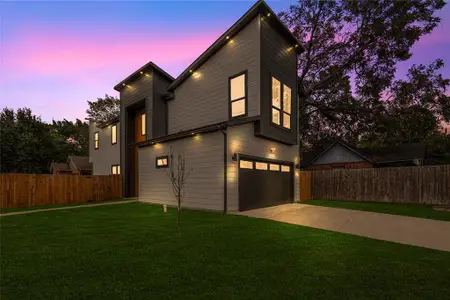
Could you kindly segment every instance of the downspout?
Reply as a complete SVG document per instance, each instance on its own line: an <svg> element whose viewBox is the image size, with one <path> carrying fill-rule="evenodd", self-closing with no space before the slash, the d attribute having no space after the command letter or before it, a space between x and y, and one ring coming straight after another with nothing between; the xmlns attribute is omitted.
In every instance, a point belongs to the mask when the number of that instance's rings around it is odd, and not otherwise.
<svg viewBox="0 0 450 300"><path fill-rule="evenodd" d="M227 151L227 135L226 128L224 131L222 128L221 132L223 135L223 146L224 144L223 150L224 154L223 158L224 162L223 160L224 167L223 165L224 179L224 185L223 196L224 200L223 207L223 214L225 215L227 212Z"/></svg>

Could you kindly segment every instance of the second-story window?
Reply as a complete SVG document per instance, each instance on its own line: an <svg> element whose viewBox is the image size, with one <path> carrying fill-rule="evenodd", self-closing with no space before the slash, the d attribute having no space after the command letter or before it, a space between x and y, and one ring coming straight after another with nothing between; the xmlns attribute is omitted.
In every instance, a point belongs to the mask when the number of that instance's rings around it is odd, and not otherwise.
<svg viewBox="0 0 450 300"><path fill-rule="evenodd" d="M145 135L146 133L146 115L144 112L141 116L141 135Z"/></svg>
<svg viewBox="0 0 450 300"><path fill-rule="evenodd" d="M229 78L229 86L230 108L230 117L232 118L242 116L247 116L247 72L242 72Z"/></svg>
<svg viewBox="0 0 450 300"><path fill-rule="evenodd" d="M283 127L287 129L291 129L291 89L287 86L281 83L278 79L272 77L272 123Z"/></svg>
<svg viewBox="0 0 450 300"><path fill-rule="evenodd" d="M113 145L117 143L117 125L112 125L111 128L111 142Z"/></svg>
<svg viewBox="0 0 450 300"><path fill-rule="evenodd" d="M94 149L99 149L99 132L95 132L94 135Z"/></svg>

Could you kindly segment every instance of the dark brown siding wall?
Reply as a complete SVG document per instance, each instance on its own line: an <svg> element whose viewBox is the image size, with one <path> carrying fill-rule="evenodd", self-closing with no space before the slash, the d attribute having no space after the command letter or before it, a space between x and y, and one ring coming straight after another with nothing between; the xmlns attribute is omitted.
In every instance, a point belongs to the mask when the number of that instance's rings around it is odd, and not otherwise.
<svg viewBox="0 0 450 300"><path fill-rule="evenodd" d="M261 21L261 120L259 126L256 127L256 134L267 138L274 139L281 142L294 145L297 144L297 110L298 106L297 87L297 55L293 48L294 45L289 44L270 24L270 20L266 18ZM271 81L272 75L282 82L281 83L286 85L291 88L292 93L291 124L291 130L286 130L271 124Z"/></svg>

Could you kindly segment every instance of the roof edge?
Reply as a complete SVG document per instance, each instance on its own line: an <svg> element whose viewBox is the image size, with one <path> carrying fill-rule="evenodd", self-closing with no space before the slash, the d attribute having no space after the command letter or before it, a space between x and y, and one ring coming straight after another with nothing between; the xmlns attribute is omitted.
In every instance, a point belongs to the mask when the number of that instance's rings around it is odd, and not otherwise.
<svg viewBox="0 0 450 300"><path fill-rule="evenodd" d="M137 70L120 82L114 86L115 90L120 92L121 89L128 84L142 76L146 71L153 70L157 71L158 73L167 79L172 82L176 79L173 77L157 65L151 61L146 64Z"/></svg>
<svg viewBox="0 0 450 300"><path fill-rule="evenodd" d="M279 23L285 32L292 40L291 42L297 47L295 48L297 53L302 53L305 49L293 34L277 16L264 0L259 0L243 15L230 27L215 41L199 56L171 83L167 89L168 91L172 92L188 78L190 74L202 65L213 55L218 51L227 43L228 39L241 31L257 14L262 12L268 17L274 18Z"/></svg>

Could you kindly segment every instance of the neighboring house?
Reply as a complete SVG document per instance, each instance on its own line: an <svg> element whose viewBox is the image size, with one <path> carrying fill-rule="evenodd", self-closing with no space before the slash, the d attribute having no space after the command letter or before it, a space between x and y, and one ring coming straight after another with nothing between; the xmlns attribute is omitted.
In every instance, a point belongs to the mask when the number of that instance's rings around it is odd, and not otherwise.
<svg viewBox="0 0 450 300"><path fill-rule="evenodd" d="M411 166L423 165L426 158L426 149L425 145L416 143L403 144L395 147L380 149L376 151L371 151L367 149L353 146L341 140L336 140L325 148L317 151L302 153L301 158L300 165L302 169L319 170L346 168L348 169L386 167Z"/></svg>
<svg viewBox="0 0 450 300"><path fill-rule="evenodd" d="M120 174L120 143L121 145L120 136L120 123L118 117L102 124L97 124L91 120L89 123L89 134L90 138L89 143L89 160L93 165L93 174L96 175Z"/></svg>
<svg viewBox="0 0 450 300"><path fill-rule="evenodd" d="M299 182L293 178L299 174L295 168L299 156L297 115L298 109L298 94L297 57L304 49L264 1L258 1L232 26L175 79L151 61L114 87L120 94L121 103L120 130L116 132L120 141L121 171L123 178L123 190L126 197L137 197L142 201L172 205L176 204L170 181L165 174L169 165L178 163L168 159L170 148L185 155L187 167L194 169L187 181L183 206L195 208L229 211L242 210L291 202L299 199ZM109 126L91 130L98 133L98 150L91 149L91 160L94 164L94 173L101 168L104 173L113 162L98 162L110 155L103 155L104 148L110 143Z"/></svg>
<svg viewBox="0 0 450 300"><path fill-rule="evenodd" d="M60 174L81 175L92 175L92 163L89 162L89 157L85 156L69 156L66 163L52 163L50 167L50 172L53 174Z"/></svg>

